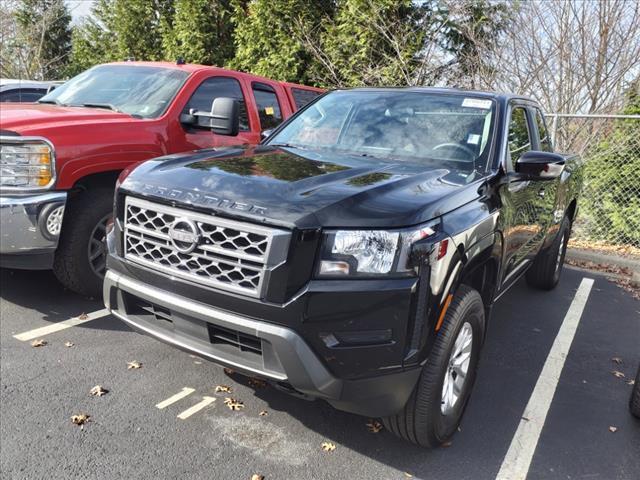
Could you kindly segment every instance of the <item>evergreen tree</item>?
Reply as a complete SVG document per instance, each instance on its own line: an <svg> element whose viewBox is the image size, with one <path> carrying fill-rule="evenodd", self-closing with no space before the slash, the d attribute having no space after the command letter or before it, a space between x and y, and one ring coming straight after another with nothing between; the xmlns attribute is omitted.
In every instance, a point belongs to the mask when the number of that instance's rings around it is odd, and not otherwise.
<svg viewBox="0 0 640 480"><path fill-rule="evenodd" d="M76 75L96 64L119 60L114 41L116 20L112 0L97 0L93 6L89 17L84 19L83 23L73 28L71 60L68 71L71 76Z"/></svg>
<svg viewBox="0 0 640 480"><path fill-rule="evenodd" d="M236 54L234 59L227 64L231 68L242 70L284 81L308 82L313 59L306 49L297 32L300 25L310 26L317 25L333 8L333 2L329 0L255 0L248 3L235 0L233 18L236 28L235 35Z"/></svg>
<svg viewBox="0 0 640 480"><path fill-rule="evenodd" d="M340 86L385 85L406 85L413 74L414 60L423 45L424 33L420 25L421 7L410 0L379 0L375 2L364 0L342 0L338 5L335 20L325 19L325 28L320 37L320 47L325 60L320 70L325 72L325 83Z"/></svg>
<svg viewBox="0 0 640 480"><path fill-rule="evenodd" d="M173 22L171 26L164 24L163 41L165 56L170 59L182 57L186 62L222 66L233 57L234 52L233 37L233 25L230 20L232 11L229 0L175 0Z"/></svg>
<svg viewBox="0 0 640 480"><path fill-rule="evenodd" d="M162 31L163 17L172 12L173 0L114 0L113 4L115 43L116 54L122 59L131 58L147 61L160 60L164 59L162 40Z"/></svg>
<svg viewBox="0 0 640 480"><path fill-rule="evenodd" d="M17 26L17 37L13 46L19 50L16 55L23 64L21 69L26 77L42 79L56 79L62 76L67 63L71 47L71 16L63 0L22 0L18 3L15 13L15 18Z"/></svg>

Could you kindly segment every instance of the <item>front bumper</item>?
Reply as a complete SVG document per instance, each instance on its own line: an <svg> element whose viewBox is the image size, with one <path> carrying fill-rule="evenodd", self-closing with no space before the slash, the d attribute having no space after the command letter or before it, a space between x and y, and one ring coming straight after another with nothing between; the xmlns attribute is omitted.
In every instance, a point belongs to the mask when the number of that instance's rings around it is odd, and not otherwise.
<svg viewBox="0 0 640 480"><path fill-rule="evenodd" d="M259 376L306 395L324 399L338 409L368 416L386 416L396 413L405 405L419 377L420 368L412 368L393 373L352 380L339 378L332 373L305 340L293 329L233 313L171 293L111 270L105 276L104 289L105 306L116 316L137 330L177 347L249 375Z"/></svg>
<svg viewBox="0 0 640 480"><path fill-rule="evenodd" d="M24 195L6 195L0 196L0 266L12 268L39 269L48 269L52 267L54 253L58 243L58 236L49 234L46 230L46 221L49 214L58 207L66 204L67 192L49 192L40 194Z"/></svg>

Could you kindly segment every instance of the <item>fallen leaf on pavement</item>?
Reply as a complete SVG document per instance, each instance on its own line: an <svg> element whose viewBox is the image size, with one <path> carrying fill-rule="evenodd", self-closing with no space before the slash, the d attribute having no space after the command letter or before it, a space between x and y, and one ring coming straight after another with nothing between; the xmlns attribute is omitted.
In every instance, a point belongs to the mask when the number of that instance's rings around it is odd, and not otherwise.
<svg viewBox="0 0 640 480"><path fill-rule="evenodd" d="M132 361L127 363L127 369L138 369L142 367L142 365L140 362L136 361Z"/></svg>
<svg viewBox="0 0 640 480"><path fill-rule="evenodd" d="M88 315L87 314L83 312L78 318L81 320L85 320L88 319Z"/></svg>
<svg viewBox="0 0 640 480"><path fill-rule="evenodd" d="M628 381L627 384L632 386L635 385L635 380L632 379Z"/></svg>
<svg viewBox="0 0 640 480"><path fill-rule="evenodd" d="M366 425L371 433L376 433L380 432L383 428L382 424L379 422L375 420L369 420Z"/></svg>
<svg viewBox="0 0 640 480"><path fill-rule="evenodd" d="M267 384L264 380L257 378L250 377L248 381L248 385L253 388L264 388L268 385Z"/></svg>
<svg viewBox="0 0 640 480"><path fill-rule="evenodd" d="M44 340L42 339L38 339L31 342L31 346L34 347L40 347L48 345L46 344L48 343Z"/></svg>
<svg viewBox="0 0 640 480"><path fill-rule="evenodd" d="M623 363L622 358L618 357L613 357L612 359L611 357L611 361L619 365Z"/></svg>
<svg viewBox="0 0 640 480"><path fill-rule="evenodd" d="M74 345L74 343L70 341L66 341L68 342L65 342L64 346L68 348L73 347Z"/></svg>
<svg viewBox="0 0 640 480"><path fill-rule="evenodd" d="M610 426L609 429L610 432L615 433L618 429L618 428L614 426Z"/></svg>
<svg viewBox="0 0 640 480"><path fill-rule="evenodd" d="M96 385L91 389L89 393L90 395L100 397L108 393L109 391L105 389L100 385Z"/></svg>
<svg viewBox="0 0 640 480"><path fill-rule="evenodd" d="M217 385L215 388L215 392L218 393L222 392L226 393L230 393L232 392L232 388L230 386L224 385Z"/></svg>
<svg viewBox="0 0 640 480"><path fill-rule="evenodd" d="M200 365L204 362L196 360L195 359L194 364L199 365Z"/></svg>
<svg viewBox="0 0 640 480"><path fill-rule="evenodd" d="M265 410L264 410L260 412L259 411L259 416L267 416L268 414L269 413Z"/></svg>
<svg viewBox="0 0 640 480"><path fill-rule="evenodd" d="M615 377L620 378L625 378L625 374L622 372L615 370L611 371L611 372Z"/></svg>
<svg viewBox="0 0 640 480"><path fill-rule="evenodd" d="M79 426L82 428L84 427L82 426L90 421L90 415L86 414L78 414L76 415L72 415L71 418L72 423Z"/></svg>
<svg viewBox="0 0 640 480"><path fill-rule="evenodd" d="M265 477L262 475L257 474L253 474L251 478L251 480L264 480Z"/></svg>
<svg viewBox="0 0 640 480"><path fill-rule="evenodd" d="M408 478L413 478L413 475L407 472L404 472L405 477Z"/></svg>
<svg viewBox="0 0 640 480"><path fill-rule="evenodd" d="M230 375L232 375L236 372L232 369L228 368L224 368L223 370L225 374Z"/></svg>
<svg viewBox="0 0 640 480"><path fill-rule="evenodd" d="M443 443L442 442L441 447L446 448L447 448L452 446L452 442L450 441L448 441Z"/></svg>
<svg viewBox="0 0 640 480"><path fill-rule="evenodd" d="M224 403L230 409L236 411L240 410L240 409L244 408L244 406L243 402L237 400L229 397L225 398Z"/></svg>
<svg viewBox="0 0 640 480"><path fill-rule="evenodd" d="M336 449L336 445L330 442L323 442L321 445L322 450L326 452L332 452Z"/></svg>

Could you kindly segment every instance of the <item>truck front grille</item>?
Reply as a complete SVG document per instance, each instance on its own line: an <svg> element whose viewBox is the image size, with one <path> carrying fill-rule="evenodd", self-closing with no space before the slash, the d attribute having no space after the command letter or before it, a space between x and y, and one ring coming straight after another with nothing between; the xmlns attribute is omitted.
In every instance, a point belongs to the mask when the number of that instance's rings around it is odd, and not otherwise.
<svg viewBox="0 0 640 480"><path fill-rule="evenodd" d="M132 261L177 277L183 278L224 290L232 291L259 298L264 293L266 272L285 261L288 249L290 234L286 231L221 218L163 205L132 197L127 197L125 205L124 234L125 258Z"/></svg>

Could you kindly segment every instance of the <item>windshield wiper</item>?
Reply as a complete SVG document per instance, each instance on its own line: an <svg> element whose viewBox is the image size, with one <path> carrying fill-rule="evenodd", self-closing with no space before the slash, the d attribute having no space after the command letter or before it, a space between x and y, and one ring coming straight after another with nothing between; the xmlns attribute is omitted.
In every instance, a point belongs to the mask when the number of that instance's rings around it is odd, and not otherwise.
<svg viewBox="0 0 640 480"><path fill-rule="evenodd" d="M125 113L120 110L114 105L109 103L96 103L90 102L88 103L83 103L82 105L83 107L92 108L100 108L107 109L120 113Z"/></svg>
<svg viewBox="0 0 640 480"><path fill-rule="evenodd" d="M299 145L298 145L287 143L270 143L266 145L269 146L281 148L293 148L300 149L304 150L309 148Z"/></svg>

